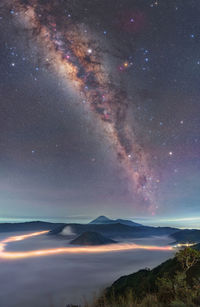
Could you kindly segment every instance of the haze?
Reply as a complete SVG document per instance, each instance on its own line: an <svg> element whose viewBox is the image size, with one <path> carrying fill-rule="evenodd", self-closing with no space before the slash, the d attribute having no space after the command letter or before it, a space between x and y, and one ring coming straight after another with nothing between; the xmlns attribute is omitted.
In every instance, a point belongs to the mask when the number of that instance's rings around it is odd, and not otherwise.
<svg viewBox="0 0 200 307"><path fill-rule="evenodd" d="M51 306L56 307L64 307L68 304L73 303L81 303L85 299L89 300L122 275L129 274L143 268L148 267L152 268L173 255L173 251L153 251L135 250L126 252L102 254L84 255L60 255L26 259L14 260L0 260L0 278L1 288L0 301L3 306L16 307L26 306L33 307L47 307ZM30 250L42 248L53 248L67 245L68 240L55 238L45 235L41 237L33 238L20 242L10 243L6 249L10 251L17 250ZM153 245L166 245L173 240L168 237L153 238L133 240L135 243ZM22 234L21 233L8 233L0 236L1 240L8 236Z"/></svg>

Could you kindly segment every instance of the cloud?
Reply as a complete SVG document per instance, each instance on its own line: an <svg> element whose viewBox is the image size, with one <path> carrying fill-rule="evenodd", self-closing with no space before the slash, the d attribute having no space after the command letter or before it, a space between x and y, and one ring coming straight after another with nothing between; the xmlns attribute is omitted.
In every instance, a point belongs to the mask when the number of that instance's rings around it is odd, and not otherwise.
<svg viewBox="0 0 200 307"><path fill-rule="evenodd" d="M1 286L0 297L1 306L13 307L30 306L47 307L51 306L58 307L64 307L68 304L77 304L83 302L84 297L88 300L112 283L121 276L132 273L145 267L154 267L172 256L172 252L148 251L135 250L118 253L97 254L87 255L86 254L62 255L15 260L10 261L0 260L0 282ZM17 251L24 250L45 249L66 246L69 241L63 237L63 240L45 235L10 244L7 249ZM163 244L169 242L168 238L165 240L162 236L162 240L153 237L151 242L155 244L155 242ZM150 243L150 238L147 239L137 240L138 244ZM66 234L72 233L74 231L69 227L65 227ZM7 236L0 234L0 239ZM8 236L12 235L9 232Z"/></svg>
<svg viewBox="0 0 200 307"><path fill-rule="evenodd" d="M76 233L74 233L71 226L67 226L64 228L63 229L60 234L64 236L71 235L69 236L73 235L76 235Z"/></svg>

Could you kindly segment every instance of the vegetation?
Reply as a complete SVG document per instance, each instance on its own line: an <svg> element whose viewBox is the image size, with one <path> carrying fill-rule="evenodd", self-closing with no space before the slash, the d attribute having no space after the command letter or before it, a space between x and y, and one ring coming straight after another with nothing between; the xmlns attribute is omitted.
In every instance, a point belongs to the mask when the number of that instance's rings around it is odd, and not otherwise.
<svg viewBox="0 0 200 307"><path fill-rule="evenodd" d="M188 247L178 252L173 259L168 260L152 270L147 269L141 270L136 273L122 277L112 284L113 285L105 290L102 296L94 301L94 303L90 305L86 304L85 307L157 307L191 307L200 306L200 251Z"/></svg>

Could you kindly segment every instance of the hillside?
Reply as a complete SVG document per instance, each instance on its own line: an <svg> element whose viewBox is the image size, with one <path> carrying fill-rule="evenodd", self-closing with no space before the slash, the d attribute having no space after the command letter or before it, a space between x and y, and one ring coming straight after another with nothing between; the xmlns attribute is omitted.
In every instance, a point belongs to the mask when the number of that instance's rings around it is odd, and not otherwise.
<svg viewBox="0 0 200 307"><path fill-rule="evenodd" d="M192 242L200 243L200 230L196 230L184 229L186 230L181 230L174 233L170 236L172 237L177 241L175 242L182 243Z"/></svg>
<svg viewBox="0 0 200 307"><path fill-rule="evenodd" d="M192 247L194 248L199 251L200 251L200 243L197 244Z"/></svg>
<svg viewBox="0 0 200 307"><path fill-rule="evenodd" d="M107 306L112 307L121 306L126 306L126 302L133 303L127 306L135 306L134 302L141 303L137 306L181 306L185 307L190 306L200 306L200 284L199 280L200 276L200 252L190 248L186 248L185 250L178 252L174 258L168 260L152 270L146 269L141 270L136 273L121 277L108 288L105 290L104 294L95 305L96 307L103 306L101 307ZM148 300L152 302L146 305L141 302L147 302Z"/></svg>
<svg viewBox="0 0 200 307"><path fill-rule="evenodd" d="M70 244L77 245L85 246L90 245L94 246L95 245L101 245L117 243L117 242L102 235L96 232L85 232L70 242Z"/></svg>

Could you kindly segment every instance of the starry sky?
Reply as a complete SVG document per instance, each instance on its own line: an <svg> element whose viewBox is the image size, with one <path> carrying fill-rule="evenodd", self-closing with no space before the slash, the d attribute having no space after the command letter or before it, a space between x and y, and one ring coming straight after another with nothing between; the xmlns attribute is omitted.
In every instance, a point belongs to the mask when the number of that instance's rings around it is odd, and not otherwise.
<svg viewBox="0 0 200 307"><path fill-rule="evenodd" d="M199 80L200 74L200 3L196 0L177 0L171 1L157 0L73 0L46 1L32 0L3 1L0 5L0 156L0 209L2 218L39 218L55 220L62 218L74 220L89 219L101 214L117 217L165 219L186 220L192 225L192 218L200 216L200 104L199 100L200 94Z"/></svg>

